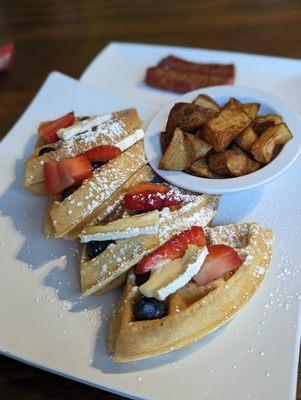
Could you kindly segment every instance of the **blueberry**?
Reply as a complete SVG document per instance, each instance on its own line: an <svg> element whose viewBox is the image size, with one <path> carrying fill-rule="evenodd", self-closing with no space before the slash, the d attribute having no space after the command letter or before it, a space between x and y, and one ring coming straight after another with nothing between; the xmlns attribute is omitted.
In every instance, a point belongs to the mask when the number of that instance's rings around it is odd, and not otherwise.
<svg viewBox="0 0 301 400"><path fill-rule="evenodd" d="M78 187L72 186L66 189L62 192L62 198L64 199L68 197L75 192L75 189L76 191Z"/></svg>
<svg viewBox="0 0 301 400"><path fill-rule="evenodd" d="M160 301L154 298L150 298L142 297L136 302L134 309L134 315L136 320L150 320L164 317L166 314L166 305L164 301Z"/></svg>
<svg viewBox="0 0 301 400"><path fill-rule="evenodd" d="M54 148L50 147L43 147L39 152L39 156L43 155L44 154L49 153L55 150Z"/></svg>
<svg viewBox="0 0 301 400"><path fill-rule="evenodd" d="M88 256L92 259L94 258L102 252L113 242L109 240L107 241L92 241L88 242L86 248Z"/></svg>
<svg viewBox="0 0 301 400"><path fill-rule="evenodd" d="M100 167L104 164L102 162L98 161L93 161L92 163L93 169L101 168Z"/></svg>
<svg viewBox="0 0 301 400"><path fill-rule="evenodd" d="M149 279L151 271L150 273L150 271L144 274L136 275L135 276L135 282L137 286L139 286L143 284Z"/></svg>

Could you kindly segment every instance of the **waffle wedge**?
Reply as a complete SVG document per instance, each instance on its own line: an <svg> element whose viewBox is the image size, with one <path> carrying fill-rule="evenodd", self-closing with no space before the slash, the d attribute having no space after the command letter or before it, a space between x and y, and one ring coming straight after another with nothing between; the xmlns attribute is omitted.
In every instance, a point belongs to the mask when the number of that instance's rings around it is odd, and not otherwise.
<svg viewBox="0 0 301 400"><path fill-rule="evenodd" d="M106 200L95 211L91 217L84 219L72 229L64 235L64 239L69 240L75 240L85 226L89 227L115 220L121 217L123 212L121 205L125 194L129 188L141 182L146 182L150 181L154 178L154 174L152 170L148 165L145 165L137 171L128 179ZM45 219L45 223L44 227L45 237L49 239L55 236L55 231L51 216L50 215L51 211L60 206L59 196L51 196L49 202L49 207Z"/></svg>
<svg viewBox="0 0 301 400"><path fill-rule="evenodd" d="M138 171L147 164L144 154L143 143L140 141L125 151L118 157L108 162L96 170L90 178L84 181L78 189L64 200L52 207L50 214L55 233L55 237L63 237L72 231L82 228L96 218L101 213L103 208L112 205L110 199L113 194L118 190Z"/></svg>
<svg viewBox="0 0 301 400"><path fill-rule="evenodd" d="M169 352L194 343L220 327L236 315L239 310L249 301L266 275L272 257L273 239L272 232L255 223L243 223L205 229L208 244L224 244L234 247L244 261L242 265L231 275L227 274L205 286L198 286L194 283L189 283L168 297L168 315L162 318L146 321L135 321L133 311L134 303L140 295L132 273L128 278L122 297L113 316L109 334L109 346L115 362L125 362L138 360Z"/></svg>
<svg viewBox="0 0 301 400"><path fill-rule="evenodd" d="M140 235L136 237L127 239L121 239L116 242L118 245L112 248L110 246L100 254L91 260L87 261L87 257L81 257L80 269L82 292L83 299L103 288L118 276L128 270L141 260L145 256L154 250L169 239L175 234L194 225L205 226L212 220L217 211L219 203L219 196L203 194L199 195L183 192L184 204L179 208L174 210L166 208L159 212L159 220L158 233L154 235ZM129 251L129 246L132 246L131 240L133 240L136 246L136 251ZM111 261L112 256L115 260L112 265ZM86 254L86 248L84 247L83 253Z"/></svg>
<svg viewBox="0 0 301 400"><path fill-rule="evenodd" d="M141 130L142 122L139 118L136 109L128 109L97 117L95 117L95 125L91 126L87 122L87 126L82 127L83 132L71 137L67 136L69 140L60 140L50 146L55 149L51 152L39 156L39 152L43 147L41 139L38 143L42 147L37 147L31 157L26 161L24 169L24 186L34 193L39 195L46 194L46 188L44 182L44 163L50 161L56 161L77 156L97 146L105 144L108 145L116 145L123 151L130 147L143 137L143 131ZM74 124L80 123L77 117ZM71 130L74 126L65 128Z"/></svg>

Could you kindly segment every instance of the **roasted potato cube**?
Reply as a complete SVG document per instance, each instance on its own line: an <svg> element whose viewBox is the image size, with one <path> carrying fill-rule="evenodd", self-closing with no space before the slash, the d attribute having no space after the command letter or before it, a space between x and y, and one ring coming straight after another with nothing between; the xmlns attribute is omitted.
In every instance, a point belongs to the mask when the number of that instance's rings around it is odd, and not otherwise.
<svg viewBox="0 0 301 400"><path fill-rule="evenodd" d="M165 131L163 135L162 144L164 145L163 150L164 150L170 141L173 135L175 128L180 128L184 130L193 130L198 128L203 125L210 118L217 113L211 109L206 109L195 104L187 103L176 103L172 108L169 115Z"/></svg>
<svg viewBox="0 0 301 400"><path fill-rule="evenodd" d="M211 118L205 123L203 130L203 136L206 141L212 145L215 151L221 151L225 149L235 137L247 127L251 122L250 117L243 111L237 107L227 107L220 111L218 115Z"/></svg>
<svg viewBox="0 0 301 400"><path fill-rule="evenodd" d="M208 164L205 158L201 158L193 163L190 168L191 171L198 176L205 178L217 178L220 177L209 169Z"/></svg>
<svg viewBox="0 0 301 400"><path fill-rule="evenodd" d="M187 143L185 146L185 138L184 134L182 130L178 128L176 128L173 135L171 140L160 161L159 168L167 170L183 170L188 169L194 160L191 160L191 151L194 152L192 144L187 151Z"/></svg>
<svg viewBox="0 0 301 400"><path fill-rule="evenodd" d="M234 139L234 141L239 147L248 152L257 139L257 136L251 126L248 126L248 127L238 134Z"/></svg>
<svg viewBox="0 0 301 400"><path fill-rule="evenodd" d="M283 124L272 126L265 130L260 136L257 140L252 146L250 151L256 160L262 163L268 163L272 159L275 149L277 145L283 145L289 141L293 136L286 124Z"/></svg>
<svg viewBox="0 0 301 400"><path fill-rule="evenodd" d="M209 168L215 173L227 176L240 176L248 174L254 172L260 168L260 164L246 156L241 154L237 154L235 151L227 150L219 153L210 154L209 159Z"/></svg>
<svg viewBox="0 0 301 400"><path fill-rule="evenodd" d="M202 94L201 94L197 96L197 97L193 102L193 104L209 109L211 109L218 112L220 109L219 105L210 97L206 95Z"/></svg>
<svg viewBox="0 0 301 400"><path fill-rule="evenodd" d="M258 103L243 103L242 106L243 111L253 120L256 116L260 107L260 104Z"/></svg>
<svg viewBox="0 0 301 400"><path fill-rule="evenodd" d="M231 150L238 154L242 154L243 155L248 156L248 155L244 150L234 143L233 143L230 148L230 150Z"/></svg>
<svg viewBox="0 0 301 400"><path fill-rule="evenodd" d="M259 135L271 126L273 126L278 125L282 123L282 119L280 116L271 114L269 115L257 117L255 118L252 124L253 129L256 134Z"/></svg>
<svg viewBox="0 0 301 400"><path fill-rule="evenodd" d="M241 108L242 104L239 100L232 97L231 97L228 102L224 105L223 109L232 108Z"/></svg>
<svg viewBox="0 0 301 400"><path fill-rule="evenodd" d="M212 148L212 146L202 139L191 134L184 134L185 138L185 146L192 145L193 151L193 155L191 152L191 156L194 160L193 161L205 156Z"/></svg>

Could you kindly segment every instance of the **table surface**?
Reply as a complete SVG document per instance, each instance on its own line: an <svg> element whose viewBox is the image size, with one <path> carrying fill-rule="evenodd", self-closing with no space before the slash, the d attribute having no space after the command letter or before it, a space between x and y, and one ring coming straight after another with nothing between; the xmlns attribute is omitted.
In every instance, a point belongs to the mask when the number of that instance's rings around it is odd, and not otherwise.
<svg viewBox="0 0 301 400"><path fill-rule="evenodd" d="M300 0L255 0L251 2L244 0L176 0L170 1L142 0L50 0L0 0L0 45L10 41L15 43L16 52L14 61L9 72L0 74L0 138L4 136L24 110L49 72L53 70L58 70L71 76L78 78L91 60L111 40L161 44L167 44L274 55L301 59L301 7ZM122 399L120 397L53 375L0 355L0 399L50 400L60 398L69 399ZM300 364L297 400L301 400L301 366Z"/></svg>

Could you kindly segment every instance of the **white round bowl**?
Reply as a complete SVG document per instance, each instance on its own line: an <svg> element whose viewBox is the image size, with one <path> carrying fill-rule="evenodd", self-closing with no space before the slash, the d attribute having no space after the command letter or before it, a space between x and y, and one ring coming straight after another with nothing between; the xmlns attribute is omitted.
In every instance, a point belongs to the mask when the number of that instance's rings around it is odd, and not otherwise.
<svg viewBox="0 0 301 400"><path fill-rule="evenodd" d="M301 121L297 114L281 99L269 93L256 89L247 87L231 86L219 86L201 89L193 91L179 97L173 102L162 108L154 117L148 126L145 134L144 143L145 153L148 161L157 174L167 181L172 184L191 191L214 194L220 194L241 191L263 185L276 178L288 169L294 162L297 158L301 150ZM206 94L214 99L218 104L222 106L228 101L230 97L234 97L243 102L259 102L261 105L258 115L272 114L276 114L280 115L288 126L294 137L285 145L275 159L256 172L240 177L220 179L208 179L194 176L182 171L168 171L159 169L159 162L162 156L162 151L160 141L160 132L164 130L170 110L175 103L180 102L191 102L196 98L198 94Z"/></svg>

